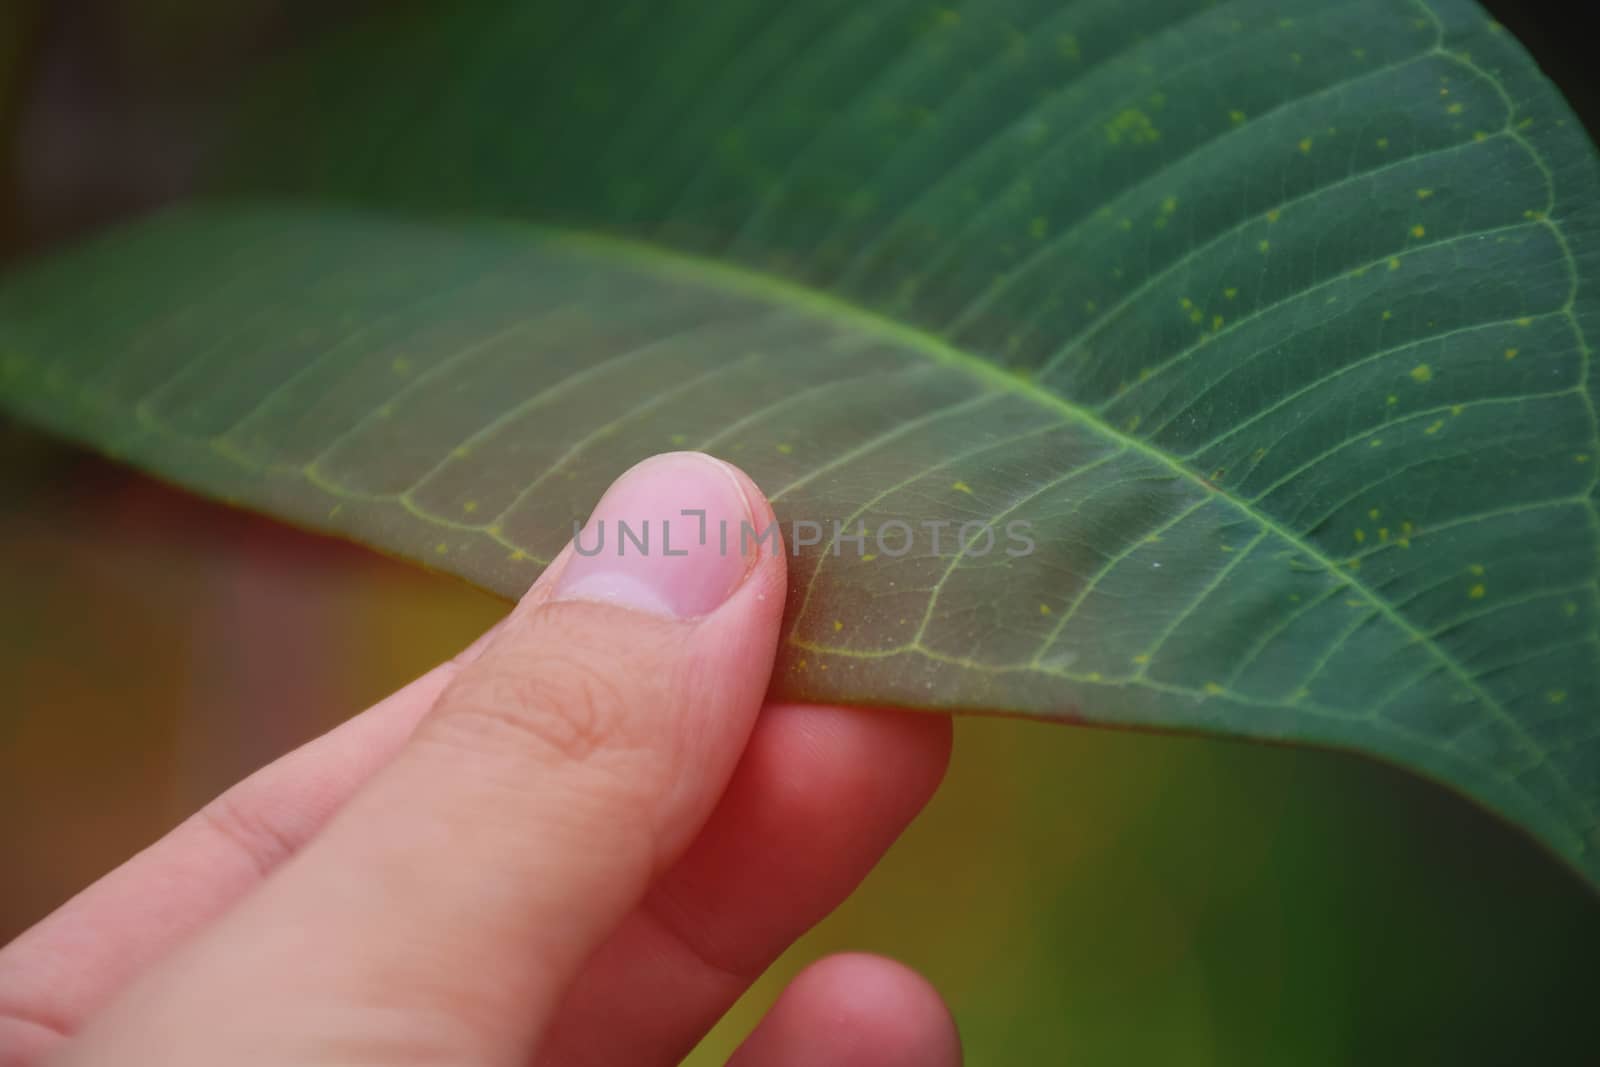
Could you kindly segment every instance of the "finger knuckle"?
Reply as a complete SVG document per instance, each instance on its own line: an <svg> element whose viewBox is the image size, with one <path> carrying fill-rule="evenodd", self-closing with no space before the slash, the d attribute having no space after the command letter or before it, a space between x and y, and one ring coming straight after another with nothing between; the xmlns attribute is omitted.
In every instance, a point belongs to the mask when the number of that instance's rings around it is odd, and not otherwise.
<svg viewBox="0 0 1600 1067"><path fill-rule="evenodd" d="M593 762L624 739L617 736L626 694L598 668L581 660L565 660L549 657L532 666L481 663L459 675L436 715L435 730L470 747L497 749L510 745L535 756L570 762Z"/></svg>
<svg viewBox="0 0 1600 1067"><path fill-rule="evenodd" d="M201 808L195 817L199 822L232 846L254 869L258 876L265 877L281 865L299 847L295 835L279 825L268 809L254 805L236 789L225 792Z"/></svg>

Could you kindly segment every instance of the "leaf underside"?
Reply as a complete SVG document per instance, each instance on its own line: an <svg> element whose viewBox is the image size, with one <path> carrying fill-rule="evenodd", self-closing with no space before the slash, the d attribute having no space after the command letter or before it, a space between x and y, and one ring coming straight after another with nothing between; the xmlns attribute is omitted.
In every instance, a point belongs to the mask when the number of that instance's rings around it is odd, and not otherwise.
<svg viewBox="0 0 1600 1067"><path fill-rule="evenodd" d="M1593 879L1600 879L1600 667L1595 390L1589 371L1600 219L1594 152L1567 108L1516 45L1470 3L1021 0L967 4L748 3L463 4L449 14L392 16L302 59L258 96L217 194L35 265L0 287L0 400L21 415L195 488L451 570L509 597L524 589L617 472L650 452L697 447L738 462L770 493L782 517L859 527L950 522L938 550L923 536L901 557L821 541L796 559L777 691L788 697L1024 714L1325 744L1377 755L1450 783L1529 829ZM1027 521L1038 550L1020 558L957 541L954 526Z"/></svg>

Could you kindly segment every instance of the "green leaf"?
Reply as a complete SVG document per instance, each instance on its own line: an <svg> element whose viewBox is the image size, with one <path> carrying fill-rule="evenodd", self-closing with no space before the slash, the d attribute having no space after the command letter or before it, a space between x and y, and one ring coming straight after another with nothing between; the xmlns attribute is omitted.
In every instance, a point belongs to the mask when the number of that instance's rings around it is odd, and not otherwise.
<svg viewBox="0 0 1600 1067"><path fill-rule="evenodd" d="M1600 534L1595 511L1597 436L1589 338L1596 329L1600 194L1592 145L1522 51L1469 3L1021 0L943 7L926 3L478 4L385 19L302 60L259 97L217 198L120 231L15 275L0 292L0 399L29 418L199 489L422 560L512 596L558 550L607 481L637 457L676 447L701 447L740 463L775 497L782 518L871 529L865 550L827 536L796 560L778 690L789 697L1014 713L1332 745L1377 755L1454 785L1529 829L1593 879L1600 878ZM900 521L921 531L907 555L881 551L874 535ZM1006 523L1022 520L1037 550L1009 556ZM937 551L922 523L950 521Z"/></svg>

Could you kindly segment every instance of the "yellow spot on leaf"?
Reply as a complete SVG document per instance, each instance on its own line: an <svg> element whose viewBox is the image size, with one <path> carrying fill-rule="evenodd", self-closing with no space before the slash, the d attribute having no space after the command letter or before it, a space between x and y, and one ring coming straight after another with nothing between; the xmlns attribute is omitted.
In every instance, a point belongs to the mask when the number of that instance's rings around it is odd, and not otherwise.
<svg viewBox="0 0 1600 1067"><path fill-rule="evenodd" d="M442 555L449 553L449 548L447 544L443 542L441 542L435 545L435 553Z"/></svg>
<svg viewBox="0 0 1600 1067"><path fill-rule="evenodd" d="M1383 321L1390 321L1393 316L1392 310L1386 309L1382 312L1381 317Z"/></svg>
<svg viewBox="0 0 1600 1067"><path fill-rule="evenodd" d="M1136 109L1123 109L1104 128L1106 138L1113 145L1125 143L1136 145L1149 144L1159 139L1160 132L1143 111Z"/></svg>
<svg viewBox="0 0 1600 1067"><path fill-rule="evenodd" d="M1215 682L1207 682L1204 686L1204 691L1210 695L1222 695L1225 691L1223 686Z"/></svg>
<svg viewBox="0 0 1600 1067"><path fill-rule="evenodd" d="M1371 508L1368 513L1370 518L1375 521L1381 517L1381 511L1377 508Z"/></svg>
<svg viewBox="0 0 1600 1067"><path fill-rule="evenodd" d="M1270 242L1264 239L1258 242L1258 250L1264 254L1268 252L1270 248Z"/></svg>
<svg viewBox="0 0 1600 1067"><path fill-rule="evenodd" d="M1518 348L1513 347L1505 349L1504 356L1505 360L1513 360L1518 357L1519 352Z"/></svg>
<svg viewBox="0 0 1600 1067"><path fill-rule="evenodd" d="M1565 691L1557 689L1547 692L1546 697L1547 701L1552 704L1560 704L1564 702L1567 695Z"/></svg>
<svg viewBox="0 0 1600 1067"><path fill-rule="evenodd" d="M1469 598L1474 599L1482 599L1486 594L1486 587L1480 583L1472 586L1469 590Z"/></svg>
<svg viewBox="0 0 1600 1067"><path fill-rule="evenodd" d="M1383 441L1381 438L1374 438L1369 443L1369 447L1374 448L1382 447Z"/></svg>
<svg viewBox="0 0 1600 1067"><path fill-rule="evenodd" d="M1062 56L1073 62L1078 62L1081 58L1081 52L1079 43L1075 35L1068 33L1057 38L1057 49Z"/></svg>
<svg viewBox="0 0 1600 1067"><path fill-rule="evenodd" d="M519 548L509 553L508 558L512 561L522 561L527 559L527 553Z"/></svg>
<svg viewBox="0 0 1600 1067"><path fill-rule="evenodd" d="M397 357L392 361L391 366L392 371L398 376L404 377L409 375L412 369L412 365L409 360L402 357Z"/></svg>
<svg viewBox="0 0 1600 1067"><path fill-rule="evenodd" d="M1302 154L1309 154L1313 146L1314 141L1311 137L1301 138L1298 144L1299 149Z"/></svg>
<svg viewBox="0 0 1600 1067"><path fill-rule="evenodd" d="M1464 110L1464 105L1459 102L1449 104L1446 109L1447 113L1454 115L1461 114Z"/></svg>
<svg viewBox="0 0 1600 1067"><path fill-rule="evenodd" d="M1137 664L1148 664L1150 661L1150 655L1142 653L1133 657L1132 661Z"/></svg>
<svg viewBox="0 0 1600 1067"><path fill-rule="evenodd" d="M1424 363L1416 366L1408 373L1412 380L1420 384L1428 382L1432 379L1433 375L1430 365Z"/></svg>
<svg viewBox="0 0 1600 1067"><path fill-rule="evenodd" d="M462 510L468 513L473 513L477 511L479 506L477 501L473 500L468 500L462 504Z"/></svg>
<svg viewBox="0 0 1600 1067"><path fill-rule="evenodd" d="M973 491L964 481L957 481L952 484L951 488L956 491L971 495Z"/></svg>
<svg viewBox="0 0 1600 1067"><path fill-rule="evenodd" d="M1229 111L1228 115L1231 122L1235 125L1243 124L1246 120L1246 115L1242 110L1234 109Z"/></svg>
<svg viewBox="0 0 1600 1067"><path fill-rule="evenodd" d="M1230 287L1223 290L1224 299L1233 300L1237 297L1238 292L1237 288Z"/></svg>
<svg viewBox="0 0 1600 1067"><path fill-rule="evenodd" d="M1053 613L1048 604L1041 603L1038 605L1039 609L1039 613L1045 617Z"/></svg>
<svg viewBox="0 0 1600 1067"><path fill-rule="evenodd" d="M1389 139L1385 137L1381 137L1376 140L1376 145L1380 150L1389 148Z"/></svg>
<svg viewBox="0 0 1600 1067"><path fill-rule="evenodd" d="M1029 224L1029 235L1036 240L1044 238L1048 232L1048 222L1046 218L1042 216L1036 216Z"/></svg>
<svg viewBox="0 0 1600 1067"><path fill-rule="evenodd" d="M1276 223L1281 216L1281 211L1278 209L1272 209L1267 212L1265 217L1269 223Z"/></svg>
<svg viewBox="0 0 1600 1067"><path fill-rule="evenodd" d="M682 433L670 435L669 442L675 446L681 446L687 443L687 436Z"/></svg>
<svg viewBox="0 0 1600 1067"><path fill-rule="evenodd" d="M1170 215L1176 212L1178 205L1178 199L1172 196L1168 196L1162 201L1161 209L1164 214Z"/></svg>
<svg viewBox="0 0 1600 1067"><path fill-rule="evenodd" d="M1366 539L1366 535L1363 529L1358 528L1353 531L1354 540L1358 543L1363 543Z"/></svg>
<svg viewBox="0 0 1600 1067"><path fill-rule="evenodd" d="M1426 200L1434 195L1434 190L1430 188L1420 188L1415 192L1419 200Z"/></svg>
<svg viewBox="0 0 1600 1067"><path fill-rule="evenodd" d="M1430 435L1435 435L1444 425L1444 420L1436 420L1425 429L1425 434Z"/></svg>
<svg viewBox="0 0 1600 1067"><path fill-rule="evenodd" d="M1425 226L1418 224L1412 227L1410 231L1413 237L1418 238L1424 237L1426 233Z"/></svg>
<svg viewBox="0 0 1600 1067"><path fill-rule="evenodd" d="M1386 403L1389 407L1398 404L1398 395L1391 394L1386 397Z"/></svg>
<svg viewBox="0 0 1600 1067"><path fill-rule="evenodd" d="M1578 605L1574 602L1569 601L1563 604L1563 614L1568 617L1572 617L1576 615L1578 611Z"/></svg>
<svg viewBox="0 0 1600 1067"><path fill-rule="evenodd" d="M1387 263L1388 269L1391 271L1395 271L1399 269L1401 265L1401 260L1397 257L1390 257Z"/></svg>
<svg viewBox="0 0 1600 1067"><path fill-rule="evenodd" d="M834 620L833 625L833 629L835 633L842 631L844 627L844 623L839 620Z"/></svg>
<svg viewBox="0 0 1600 1067"><path fill-rule="evenodd" d="M1531 317L1524 316L1514 320L1516 325L1519 327L1524 328L1530 327L1533 321Z"/></svg>
<svg viewBox="0 0 1600 1067"><path fill-rule="evenodd" d="M793 445L786 443L781 443L776 446L776 450L781 454L788 455L793 452Z"/></svg>

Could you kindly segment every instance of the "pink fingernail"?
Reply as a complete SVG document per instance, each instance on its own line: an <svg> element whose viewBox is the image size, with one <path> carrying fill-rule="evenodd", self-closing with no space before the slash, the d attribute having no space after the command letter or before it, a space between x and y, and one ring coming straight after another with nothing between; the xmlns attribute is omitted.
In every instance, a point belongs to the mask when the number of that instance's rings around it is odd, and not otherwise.
<svg viewBox="0 0 1600 1067"><path fill-rule="evenodd" d="M756 554L759 535L743 486L731 467L702 453L680 452L657 456L637 464L611 485L574 541L573 551L555 587L552 599L599 601L670 618L687 618L707 614L721 605L741 583Z"/></svg>

